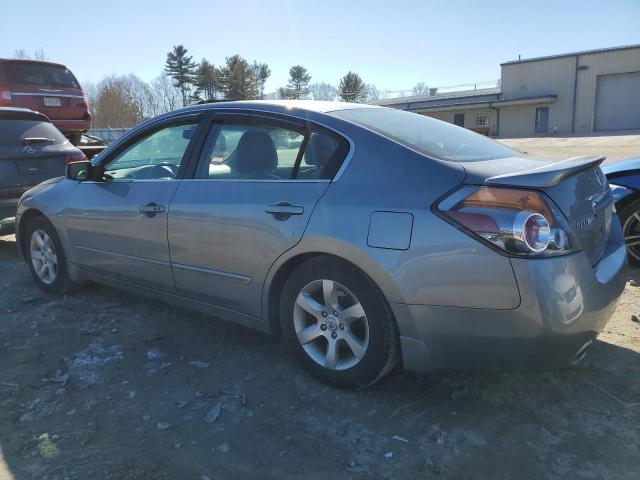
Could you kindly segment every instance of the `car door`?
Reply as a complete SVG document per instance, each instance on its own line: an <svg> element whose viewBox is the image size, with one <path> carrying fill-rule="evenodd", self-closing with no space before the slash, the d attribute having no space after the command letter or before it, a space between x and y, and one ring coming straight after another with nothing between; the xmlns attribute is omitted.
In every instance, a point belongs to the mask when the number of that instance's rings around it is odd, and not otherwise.
<svg viewBox="0 0 640 480"><path fill-rule="evenodd" d="M258 317L261 313L261 299L262 289L268 270L279 256L299 242L314 208L349 149L348 143L332 133L312 130L308 125L258 115L217 114L211 123L192 178L180 182L170 206L168 236L176 289L183 295L221 307Z"/></svg>
<svg viewBox="0 0 640 480"><path fill-rule="evenodd" d="M173 291L174 287L167 241L167 210L178 184L199 121L197 117L188 116L153 125L102 158L98 165L100 171L104 170L105 181L80 181L73 194L66 212L67 229L71 247L73 260L80 268L93 273L165 291Z"/></svg>

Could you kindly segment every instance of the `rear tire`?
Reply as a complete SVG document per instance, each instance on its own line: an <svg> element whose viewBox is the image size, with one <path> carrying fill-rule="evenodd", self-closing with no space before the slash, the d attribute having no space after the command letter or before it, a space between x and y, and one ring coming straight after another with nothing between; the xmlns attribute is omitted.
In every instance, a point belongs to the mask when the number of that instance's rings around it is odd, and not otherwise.
<svg viewBox="0 0 640 480"><path fill-rule="evenodd" d="M630 264L636 267L640 267L640 199L636 199L627 205L620 211L619 216L626 242L629 261ZM639 242L634 244L629 244L633 242Z"/></svg>
<svg viewBox="0 0 640 480"><path fill-rule="evenodd" d="M399 342L397 328L389 308L381 294L368 278L355 267L336 259L325 256L311 259L303 263L294 270L286 281L281 295L280 312L281 331L289 349L300 364L312 377L332 386L342 388L361 388L375 383L392 370L399 360Z"/></svg>
<svg viewBox="0 0 640 480"><path fill-rule="evenodd" d="M38 286L47 293L60 295L69 292L75 285L69 277L65 253L56 231L52 224L43 217L36 217L28 223L25 229L24 246L25 256L32 275Z"/></svg>

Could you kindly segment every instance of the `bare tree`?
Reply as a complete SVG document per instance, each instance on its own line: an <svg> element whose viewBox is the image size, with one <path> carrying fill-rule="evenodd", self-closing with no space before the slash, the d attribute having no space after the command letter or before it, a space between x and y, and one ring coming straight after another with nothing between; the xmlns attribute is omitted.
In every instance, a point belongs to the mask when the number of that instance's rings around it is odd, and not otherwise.
<svg viewBox="0 0 640 480"><path fill-rule="evenodd" d="M380 94L377 88L374 84L366 84L366 101L368 102L372 102L376 101L380 99Z"/></svg>
<svg viewBox="0 0 640 480"><path fill-rule="evenodd" d="M132 127L144 119L139 106L131 95L131 81L124 77L110 76L102 80L98 86L98 93L93 108L93 126L99 128L111 128Z"/></svg>
<svg viewBox="0 0 640 480"><path fill-rule="evenodd" d="M337 87L325 82L320 82L309 85L310 94L314 100L331 101L335 100L338 95Z"/></svg>
<svg viewBox="0 0 640 480"><path fill-rule="evenodd" d="M163 70L156 78L151 81L151 90L153 94L153 107L158 114L176 109L180 105L181 93L179 89L173 85L172 81Z"/></svg>
<svg viewBox="0 0 640 480"><path fill-rule="evenodd" d="M28 59L30 58L26 50L21 48L22 49L15 49L13 57L16 59Z"/></svg>
<svg viewBox="0 0 640 480"><path fill-rule="evenodd" d="M35 49L31 56L25 49L21 48L15 50L13 57L17 59L36 60L42 61L47 60L47 56L42 48Z"/></svg>
<svg viewBox="0 0 640 480"><path fill-rule="evenodd" d="M419 82L413 87L412 91L412 95L417 96L425 96L429 95L429 87L423 82Z"/></svg>
<svg viewBox="0 0 640 480"><path fill-rule="evenodd" d="M34 60L44 61L48 59L43 49L41 48L37 48L39 49L34 50L33 57Z"/></svg>

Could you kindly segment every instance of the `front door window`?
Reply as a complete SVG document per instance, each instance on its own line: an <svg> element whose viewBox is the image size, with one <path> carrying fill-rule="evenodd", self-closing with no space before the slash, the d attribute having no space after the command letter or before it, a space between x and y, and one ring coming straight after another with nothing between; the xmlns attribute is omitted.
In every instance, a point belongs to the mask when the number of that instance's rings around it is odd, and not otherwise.
<svg viewBox="0 0 640 480"><path fill-rule="evenodd" d="M188 145L196 127L197 123L186 123L168 126L155 131L139 140L108 162L105 168L105 174L112 179L175 179Z"/></svg>

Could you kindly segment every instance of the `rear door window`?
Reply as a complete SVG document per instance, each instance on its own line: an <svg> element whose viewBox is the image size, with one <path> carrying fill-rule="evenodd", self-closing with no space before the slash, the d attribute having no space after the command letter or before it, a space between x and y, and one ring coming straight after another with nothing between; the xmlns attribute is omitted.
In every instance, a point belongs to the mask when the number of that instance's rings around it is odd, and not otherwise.
<svg viewBox="0 0 640 480"><path fill-rule="evenodd" d="M63 134L54 126L50 123L36 120L0 120L0 147L17 147L35 143L42 144L46 143L51 144L61 144L67 141Z"/></svg>
<svg viewBox="0 0 640 480"><path fill-rule="evenodd" d="M66 67L31 63L6 62L4 65L8 83L12 85L26 85L65 88L72 88L79 89L80 87L73 74Z"/></svg>
<svg viewBox="0 0 640 480"><path fill-rule="evenodd" d="M349 149L347 142L337 136L323 131L290 125L267 119L261 119L244 122L231 120L213 123L202 152L196 173L196 178L222 179L301 180L331 179L339 168Z"/></svg>

